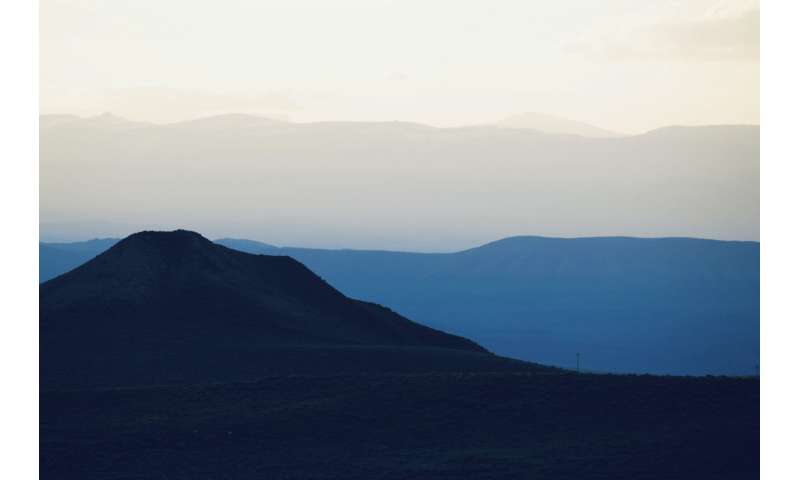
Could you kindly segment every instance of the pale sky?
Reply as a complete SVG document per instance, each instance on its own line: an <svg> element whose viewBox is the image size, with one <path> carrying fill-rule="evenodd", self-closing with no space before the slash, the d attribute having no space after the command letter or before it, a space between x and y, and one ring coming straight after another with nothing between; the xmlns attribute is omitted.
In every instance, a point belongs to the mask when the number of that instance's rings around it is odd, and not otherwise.
<svg viewBox="0 0 800 480"><path fill-rule="evenodd" d="M135 120L162 123L224 113L254 113L305 122L323 120L405 120L441 126L493 123L510 115L530 111L558 115L624 133L637 133L670 124L759 124L759 3L751 0L604 0L490 0L371 0L225 0L42 0L40 36L41 112L93 115L108 111Z"/></svg>

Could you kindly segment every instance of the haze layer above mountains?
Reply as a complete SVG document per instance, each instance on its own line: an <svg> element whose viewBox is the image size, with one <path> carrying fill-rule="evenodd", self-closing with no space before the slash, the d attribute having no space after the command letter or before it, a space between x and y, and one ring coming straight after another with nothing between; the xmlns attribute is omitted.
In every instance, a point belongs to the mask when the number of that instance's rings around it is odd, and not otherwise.
<svg viewBox="0 0 800 480"><path fill-rule="evenodd" d="M74 240L103 236L121 236L146 228L170 228L178 224L218 237L233 235L305 246L451 251L510 235L587 236L603 235L678 236L744 240L759 239L759 126L669 127L641 135L607 138L543 133L511 119L497 126L438 128L402 122L328 122L299 124L243 115L229 115L167 125L141 124L108 115L86 119L60 115L40 117L40 176L42 237L47 240ZM612 135L597 128L596 135Z"/></svg>

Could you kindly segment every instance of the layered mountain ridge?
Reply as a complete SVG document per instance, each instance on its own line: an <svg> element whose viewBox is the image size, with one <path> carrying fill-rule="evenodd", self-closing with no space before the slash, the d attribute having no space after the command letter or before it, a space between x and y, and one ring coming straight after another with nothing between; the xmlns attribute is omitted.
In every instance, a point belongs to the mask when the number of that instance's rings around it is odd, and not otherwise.
<svg viewBox="0 0 800 480"><path fill-rule="evenodd" d="M557 238L521 236L503 239L472 249L451 253L423 253L278 247L251 240L223 239L215 241L227 247L256 254L292 256L348 296L382 304L423 324L474 339L497 354L545 364L574 368L575 352L582 352L585 368L600 371L704 375L709 374L750 375L757 371L759 352L759 243L681 238L648 239L619 237ZM91 253L100 254L104 240L66 244L40 244L40 265L44 280L79 265Z"/></svg>
<svg viewBox="0 0 800 480"><path fill-rule="evenodd" d="M52 120L40 135L41 171L41 229L45 238L81 239L80 230L111 237L156 226L182 225L192 217L196 228L235 232L247 224L247 236L290 245L313 241L319 246L341 245L365 249L379 233L390 249L441 251L514 232L533 232L554 237L564 232L583 237L615 232L632 236L680 236L728 239L759 239L759 126L671 127L637 135L609 138L546 134L532 129L489 126L438 128L403 122L337 122L293 123L240 115L228 115L172 124L118 127L115 119ZM130 222L131 229L104 224L102 219ZM76 218L86 219L79 228L72 223ZM470 225L465 229L450 228L451 224Z"/></svg>

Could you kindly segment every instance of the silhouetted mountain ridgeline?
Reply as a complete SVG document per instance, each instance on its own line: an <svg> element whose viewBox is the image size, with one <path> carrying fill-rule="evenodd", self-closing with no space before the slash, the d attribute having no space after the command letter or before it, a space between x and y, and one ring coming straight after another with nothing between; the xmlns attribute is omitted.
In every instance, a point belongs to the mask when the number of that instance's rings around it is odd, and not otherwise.
<svg viewBox="0 0 800 480"><path fill-rule="evenodd" d="M416 324L382 306L345 297L291 257L254 255L219 246L190 231L142 232L126 238L87 263L40 286L40 332L42 384L116 384L208 381L220 375L227 380L290 372L336 370L337 354L351 368L369 370L369 362L358 366L358 356L371 358L375 364L382 355L400 370L413 367L413 360L403 361L402 349L413 349L432 362L425 368L436 370L436 357L443 357L442 369L466 359L490 369L514 361L496 358L471 341ZM281 356L302 357L291 348L301 348L311 360L287 362ZM355 347L352 352L339 355L345 347ZM324 363L326 354L332 364Z"/></svg>
<svg viewBox="0 0 800 480"><path fill-rule="evenodd" d="M297 259L348 295L382 304L425 324L474 338L499 354L572 368L578 351L582 353L586 370L684 374L757 374L759 351L759 243L672 238L660 239L613 238L562 239L535 237L514 237L466 251L449 254L422 254L401 252L283 248L248 240L222 239L220 243L239 250L268 255L287 255ZM57 256L41 254L41 269L52 274L62 273L52 267L80 265L84 257L60 245ZM103 245L95 242L73 244L76 251Z"/></svg>

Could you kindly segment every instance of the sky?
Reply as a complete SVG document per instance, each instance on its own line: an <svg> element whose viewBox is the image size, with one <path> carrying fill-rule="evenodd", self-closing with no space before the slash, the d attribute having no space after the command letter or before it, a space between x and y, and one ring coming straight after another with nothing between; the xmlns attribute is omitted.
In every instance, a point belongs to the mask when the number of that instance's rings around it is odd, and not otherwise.
<svg viewBox="0 0 800 480"><path fill-rule="evenodd" d="M494 123L506 117L528 111L557 115L622 133L639 133L666 125L759 124L759 3L749 0L606 0L535 1L531 0L336 0L240 0L214 1L192 0L42 0L40 6L40 104L42 113L67 113L86 116L109 112L134 120L166 123L225 113L252 113L300 122L328 120L409 121L444 127Z"/></svg>

